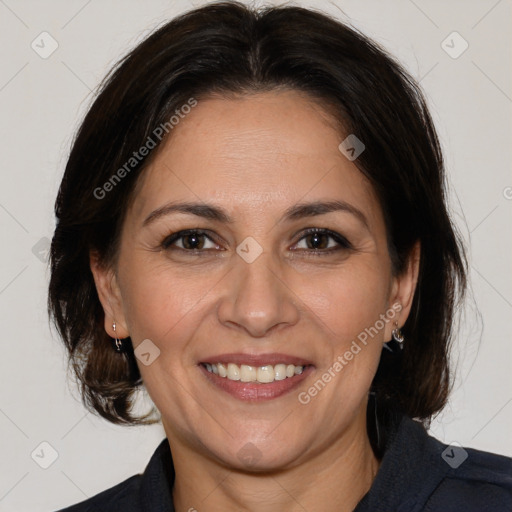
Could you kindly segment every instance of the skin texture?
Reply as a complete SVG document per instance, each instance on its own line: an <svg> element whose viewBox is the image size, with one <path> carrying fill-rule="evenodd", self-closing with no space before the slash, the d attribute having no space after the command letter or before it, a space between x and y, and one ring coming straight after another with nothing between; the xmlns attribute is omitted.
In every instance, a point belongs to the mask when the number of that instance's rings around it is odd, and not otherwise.
<svg viewBox="0 0 512 512"><path fill-rule="evenodd" d="M317 103L297 91L274 91L229 99L212 97L201 101L180 123L144 174L124 223L118 257L113 268L102 267L92 253L91 267L105 312L105 329L113 338L112 322L116 321L118 338L130 336L135 347L148 338L161 352L149 366L138 363L146 388L161 413L165 432L170 442L177 476L174 487L174 501L178 512L190 510L317 511L352 510L370 486L380 464L371 450L365 427L367 397L384 342L390 339L395 319L402 327L409 312L416 284L419 261L419 245L413 250L407 270L400 276L392 276L383 215L373 189L358 169L337 148L344 137ZM240 401L211 384L197 364L210 356L235 352L254 354L277 352L309 359L315 367L298 389L275 399L257 403ZM300 404L297 393L308 390L350 347L353 340L396 304L403 309L377 333L308 404ZM234 221L228 224L183 213L164 214L143 226L149 214L172 201L198 201L222 207ZM296 220L280 220L286 209L298 203L329 200L345 201L364 214L368 227L354 214L343 210ZM200 255L189 249L191 240L181 238L165 250L161 242L172 233L187 229L204 229L209 237L199 238ZM236 247L248 237L254 238L264 252L250 264L236 253ZM316 241L303 233L306 228L326 228L345 237L352 245L348 250L326 235ZM250 465L239 454L248 445L256 455Z"/></svg>

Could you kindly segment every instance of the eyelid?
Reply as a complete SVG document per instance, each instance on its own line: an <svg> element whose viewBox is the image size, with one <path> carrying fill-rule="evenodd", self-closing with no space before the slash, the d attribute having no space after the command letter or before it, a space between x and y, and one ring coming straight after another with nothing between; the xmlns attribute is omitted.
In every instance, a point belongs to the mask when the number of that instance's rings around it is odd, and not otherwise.
<svg viewBox="0 0 512 512"><path fill-rule="evenodd" d="M311 227L300 231L300 237L296 244L309 235L317 233L323 235L325 235L333 239L338 245L338 247L325 250L310 250L306 252L321 254L328 254L336 251L342 249L348 250L353 248L353 246L347 238L339 233L326 228Z"/></svg>
<svg viewBox="0 0 512 512"><path fill-rule="evenodd" d="M162 249L168 249L171 245L173 243L187 236L195 234L197 235L204 236L214 244L220 245L210 234L209 230L198 228L192 228L190 229L178 230L166 236L163 240L160 245ZM204 252L199 250L189 250L178 247L176 249L191 253L198 252Z"/></svg>
<svg viewBox="0 0 512 512"><path fill-rule="evenodd" d="M296 245L309 235L318 233L329 237L337 243L337 247L326 249L311 250L305 249L292 249L292 251L303 252L307 252L315 255L330 254L342 250L352 250L353 246L348 239L339 233L330 230L326 228L310 227L302 230L295 234L294 237L301 235L294 245ZM174 232L164 238L160 245L161 249L168 250L171 245L177 241L189 235L198 235L203 236L216 245L222 245L213 237L212 237L209 230L200 228L191 228ZM207 253L212 249L184 249L180 247L174 247L177 250L191 254Z"/></svg>

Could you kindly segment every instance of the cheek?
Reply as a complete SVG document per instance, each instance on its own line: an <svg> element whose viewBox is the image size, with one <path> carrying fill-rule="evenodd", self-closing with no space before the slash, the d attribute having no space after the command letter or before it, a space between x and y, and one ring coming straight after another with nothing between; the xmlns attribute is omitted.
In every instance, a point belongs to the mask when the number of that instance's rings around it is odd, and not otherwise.
<svg viewBox="0 0 512 512"><path fill-rule="evenodd" d="M334 344L342 345L374 326L387 306L389 282L389 275L385 268L375 262L368 264L361 260L356 263L354 259L354 264L339 269L322 275L316 275L314 279L310 279L302 284L302 293L309 308L335 339ZM385 333L381 332L378 338L382 338ZM377 327L381 327L380 321Z"/></svg>
<svg viewBox="0 0 512 512"><path fill-rule="evenodd" d="M334 421L342 421L347 412L356 410L361 400L365 398L378 366L385 334L385 322L381 320L381 315L386 312L389 276L384 266L369 258L366 262L360 260L337 270L308 282L308 287L303 290L308 299L308 306L321 330L325 350L322 355L322 367L318 369L314 385L304 391L303 400L317 400L317 404L323 403L330 410L327 414ZM343 404L342 409L330 408L329 404ZM328 381L325 387L316 380Z"/></svg>
<svg viewBox="0 0 512 512"><path fill-rule="evenodd" d="M181 400L189 396L180 392L189 367L193 364L190 357L190 344L199 323L199 317L206 314L203 300L207 288L204 280L189 278L167 266L142 264L125 267L131 269L125 275L129 278L124 281L123 294L124 309L131 338L137 356L137 347L147 338L158 348L149 350L156 351L157 357L151 356L150 364L146 365L141 358L137 362L142 378L153 400L160 406L170 395L180 410L186 408L186 403Z"/></svg>
<svg viewBox="0 0 512 512"><path fill-rule="evenodd" d="M130 333L134 342L147 338L154 339L161 343L165 342L170 335L173 339L177 339L176 333L182 331L185 324L184 320L187 316L196 314L208 289L206 279L198 277L171 267L167 262L162 263L148 262L145 257L135 258L123 260L122 290L124 310Z"/></svg>

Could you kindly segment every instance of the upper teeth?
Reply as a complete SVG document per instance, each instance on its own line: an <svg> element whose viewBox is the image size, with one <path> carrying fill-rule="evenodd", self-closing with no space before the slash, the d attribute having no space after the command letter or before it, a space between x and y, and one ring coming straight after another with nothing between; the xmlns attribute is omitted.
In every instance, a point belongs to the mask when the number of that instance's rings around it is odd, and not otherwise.
<svg viewBox="0 0 512 512"><path fill-rule="evenodd" d="M222 363L211 364L206 362L205 366L208 371L221 377L225 377L230 380L246 382L251 382L270 383L276 380L283 380L303 372L303 366L296 366L292 364L288 364L266 365L257 367L243 364L239 366L233 363L224 364Z"/></svg>

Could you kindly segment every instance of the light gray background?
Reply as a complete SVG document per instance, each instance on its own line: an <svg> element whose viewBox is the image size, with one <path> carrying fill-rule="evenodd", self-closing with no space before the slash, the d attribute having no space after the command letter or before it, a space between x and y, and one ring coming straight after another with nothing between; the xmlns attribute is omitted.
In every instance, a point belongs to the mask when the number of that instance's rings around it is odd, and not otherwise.
<svg viewBox="0 0 512 512"><path fill-rule="evenodd" d="M45 237L50 239L54 225L53 204L73 135L93 97L92 92L111 65L153 29L178 13L203 2L64 0L41 1L0 0L0 104L1 176L0 201L1 249L0 256L1 381L0 396L0 511L50 511L85 499L141 471L164 434L160 426L141 428L116 427L85 413L74 386L66 380L64 352L58 339L50 331L46 315L47 268L44 262ZM511 427L512 421L512 339L511 215L512 201L511 147L512 136L511 37L511 0L449 1L396 0L390 1L341 1L335 2L299 2L343 18L340 7L356 26L385 46L404 63L426 91L444 148L451 187L450 202L453 215L470 248L471 280L474 300L469 299L454 354L455 389L448 407L433 423L432 433L444 441L512 455ZM30 46L43 30L49 32L60 46L48 59L41 58ZM440 44L455 30L469 43L469 47L457 60L449 56ZM43 440L49 443L59 456L48 469L42 469L30 456ZM451 36L446 43L458 51L461 43ZM48 462L51 451L47 447L38 462Z"/></svg>

